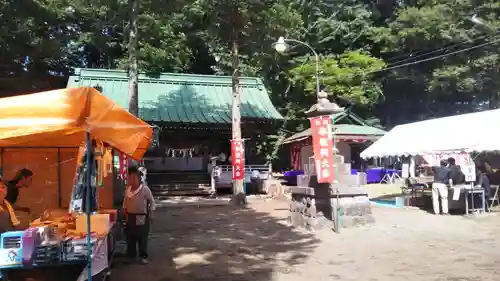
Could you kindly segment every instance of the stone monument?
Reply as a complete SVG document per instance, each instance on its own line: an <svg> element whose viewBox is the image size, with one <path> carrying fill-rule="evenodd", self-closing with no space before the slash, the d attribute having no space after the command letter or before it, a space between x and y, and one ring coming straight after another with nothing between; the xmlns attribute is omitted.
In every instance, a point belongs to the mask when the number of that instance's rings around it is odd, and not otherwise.
<svg viewBox="0 0 500 281"><path fill-rule="evenodd" d="M306 174L297 177L297 186L288 188L292 195L292 200L289 211L290 212L288 220L293 226L300 227L305 227L309 229L328 227L338 231L337 226L337 220L340 228L346 228L373 223L375 221L372 215L371 208L367 192L359 186L359 180L355 180L357 176L352 176L350 164L345 163L342 155L336 154L334 158L335 172L335 182L329 183L318 183L316 177L313 156L305 167L302 168ZM318 94L318 102L305 112L308 117L313 117L325 115L330 115L342 112L344 109L333 103L328 100L326 92L322 91Z"/></svg>

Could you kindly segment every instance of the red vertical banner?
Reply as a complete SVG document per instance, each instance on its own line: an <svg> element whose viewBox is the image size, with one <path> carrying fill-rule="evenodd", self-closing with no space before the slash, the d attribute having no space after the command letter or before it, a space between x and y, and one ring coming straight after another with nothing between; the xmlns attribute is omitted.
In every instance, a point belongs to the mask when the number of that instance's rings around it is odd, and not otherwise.
<svg viewBox="0 0 500 281"><path fill-rule="evenodd" d="M243 140L231 140L231 147L232 169L232 179L235 180L239 180L244 179L244 151Z"/></svg>
<svg viewBox="0 0 500 281"><path fill-rule="evenodd" d="M119 155L119 169L120 177L124 180L126 180L127 176L128 168L128 159L126 155L120 152Z"/></svg>
<svg viewBox="0 0 500 281"><path fill-rule="evenodd" d="M317 179L318 183L328 183L333 182L335 176L334 173L333 141L332 130L332 122L330 116L320 116L316 117L310 118L313 149Z"/></svg>

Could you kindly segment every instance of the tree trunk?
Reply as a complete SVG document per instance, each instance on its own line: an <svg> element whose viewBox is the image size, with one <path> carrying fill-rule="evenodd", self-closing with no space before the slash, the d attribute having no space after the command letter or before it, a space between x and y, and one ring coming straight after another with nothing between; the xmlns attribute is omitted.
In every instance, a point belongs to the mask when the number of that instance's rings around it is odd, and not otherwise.
<svg viewBox="0 0 500 281"><path fill-rule="evenodd" d="M237 39L233 39L232 46L232 67L233 71L232 76L232 139L237 140L241 140L242 136L241 129L241 117L240 106L241 102L240 98L239 71L239 47ZM233 180L233 202L237 205L243 205L246 203L246 199L244 187L244 180ZM245 153L243 153L243 157L245 157Z"/></svg>
<svg viewBox="0 0 500 281"><path fill-rule="evenodd" d="M138 30L137 24L138 10L138 0L129 0L130 13L129 26L129 38L128 47L129 59L128 72L129 76L128 85L128 100L129 112L136 116L139 116L138 95L138 64L137 60L138 46L138 40L137 36Z"/></svg>

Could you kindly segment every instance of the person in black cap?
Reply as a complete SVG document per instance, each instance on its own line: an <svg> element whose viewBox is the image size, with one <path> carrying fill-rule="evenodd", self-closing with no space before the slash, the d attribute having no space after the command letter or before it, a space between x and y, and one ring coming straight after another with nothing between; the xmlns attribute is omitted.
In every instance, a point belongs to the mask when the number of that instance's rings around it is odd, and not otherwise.
<svg viewBox="0 0 500 281"><path fill-rule="evenodd" d="M448 158L447 163L448 161L448 167L450 170L450 177L453 182L453 185L456 185L465 183L465 176L458 164L457 166L454 158Z"/></svg>
<svg viewBox="0 0 500 281"><path fill-rule="evenodd" d="M7 189L7 194L5 200L7 200L14 208L16 210L22 211L30 213L30 209L27 207L23 207L17 206L16 202L17 202L19 195L19 188L28 188L32 183L33 172L30 170L22 168L24 169L19 170L14 178L6 183Z"/></svg>

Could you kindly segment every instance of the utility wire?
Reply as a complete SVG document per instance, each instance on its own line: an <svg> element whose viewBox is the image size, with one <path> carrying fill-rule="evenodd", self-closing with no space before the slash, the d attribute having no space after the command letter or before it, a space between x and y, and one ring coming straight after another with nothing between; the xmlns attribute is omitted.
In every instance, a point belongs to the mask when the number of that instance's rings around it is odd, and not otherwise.
<svg viewBox="0 0 500 281"><path fill-rule="evenodd" d="M416 58L419 57L438 52L442 50L448 49L471 42L472 41L463 41L461 42L457 42L457 43L446 46L436 49L431 49L431 48L423 50L413 52L407 55L401 55L390 58L387 59L388 63L390 64L394 64L399 63L399 60L406 60L405 58L409 56L411 56L411 58ZM477 40L482 39L486 37L491 36L491 34L485 34L487 35L478 36L480 37L471 38L473 42ZM495 36L499 35L500 34L496 34Z"/></svg>
<svg viewBox="0 0 500 281"><path fill-rule="evenodd" d="M451 49L452 48L468 43L472 43L469 41L464 41L462 42L456 43L454 44L430 51L419 54L414 56L412 52L410 55L409 55L404 59L396 61L390 62L390 59L389 61L389 65L396 65L410 60L415 59L433 54ZM478 37L473 39L473 40L477 40L482 39L489 36L490 35L485 35ZM404 56L400 56L401 59ZM492 37L496 37L496 34L495 36Z"/></svg>
<svg viewBox="0 0 500 281"><path fill-rule="evenodd" d="M437 59L456 54L461 53L475 49L476 49L490 45L500 42L500 39L498 39L493 41L477 45L467 48L455 51L441 55L428 58L412 62L397 65L391 66L378 70L370 72L365 73L365 74L369 74L381 72L398 68L417 64Z"/></svg>

